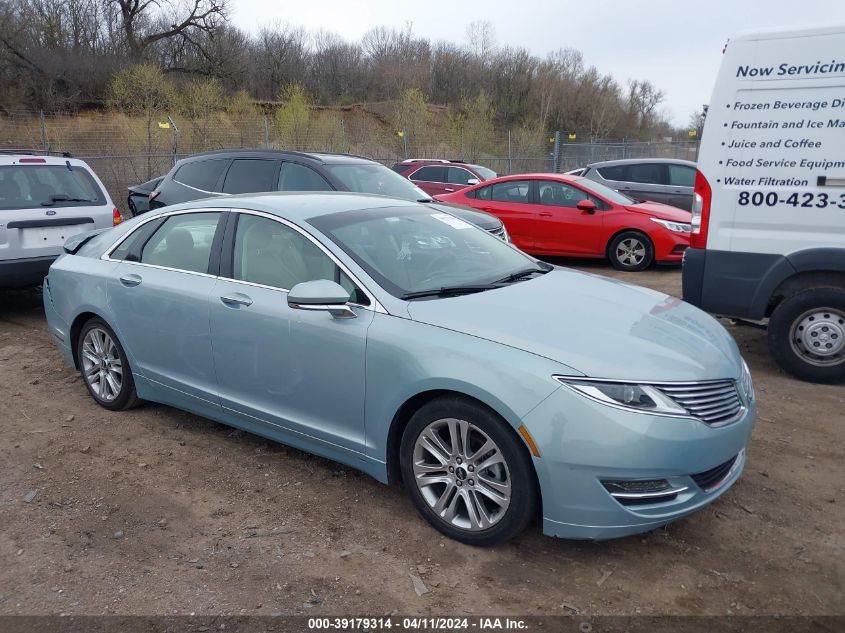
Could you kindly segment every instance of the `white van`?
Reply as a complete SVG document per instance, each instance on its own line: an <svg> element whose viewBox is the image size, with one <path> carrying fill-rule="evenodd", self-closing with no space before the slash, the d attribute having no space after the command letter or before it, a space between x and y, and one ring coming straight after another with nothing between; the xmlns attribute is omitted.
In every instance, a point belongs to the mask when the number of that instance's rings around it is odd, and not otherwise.
<svg viewBox="0 0 845 633"><path fill-rule="evenodd" d="M714 314L767 323L770 350L782 368L802 379L817 382L835 382L845 379L845 25L836 27L772 31L742 35L728 42L708 111L699 155L690 250L686 251L683 272L683 299Z"/></svg>
<svg viewBox="0 0 845 633"><path fill-rule="evenodd" d="M85 162L68 156L52 156L3 150L0 154L0 289L25 287L40 284L52 263L62 253L62 246L67 238L82 232L111 227L122 219L102 183Z"/></svg>

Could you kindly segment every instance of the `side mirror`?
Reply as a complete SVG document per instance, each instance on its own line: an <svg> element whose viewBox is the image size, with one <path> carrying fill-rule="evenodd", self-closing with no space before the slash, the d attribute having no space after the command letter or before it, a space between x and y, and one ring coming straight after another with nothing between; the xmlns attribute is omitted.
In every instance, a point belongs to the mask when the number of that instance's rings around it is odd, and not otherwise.
<svg viewBox="0 0 845 633"><path fill-rule="evenodd" d="M304 310L329 312L334 318L356 318L356 314L347 304L350 299L350 294L336 282L327 280L314 280L297 284L288 292L287 301L290 308Z"/></svg>
<svg viewBox="0 0 845 633"><path fill-rule="evenodd" d="M480 183L480 180L476 178L471 178L467 180L466 185L471 186L476 185Z"/></svg>
<svg viewBox="0 0 845 633"><path fill-rule="evenodd" d="M580 201L576 204L576 208L587 213L591 214L595 213L596 209L596 205L593 201L588 199L585 199Z"/></svg>

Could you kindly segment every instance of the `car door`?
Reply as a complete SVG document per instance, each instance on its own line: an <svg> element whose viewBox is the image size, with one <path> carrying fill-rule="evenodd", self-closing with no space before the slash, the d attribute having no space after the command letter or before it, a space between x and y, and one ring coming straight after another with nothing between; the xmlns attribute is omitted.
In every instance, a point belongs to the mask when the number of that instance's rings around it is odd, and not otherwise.
<svg viewBox="0 0 845 633"><path fill-rule="evenodd" d="M600 253L603 247L603 227L605 203L577 186L559 181L539 179L535 181L539 201L535 251L551 254L576 256L581 255L594 255ZM581 200L591 200L596 206L596 210L592 212L584 211L576 207Z"/></svg>
<svg viewBox="0 0 845 633"><path fill-rule="evenodd" d="M693 167L686 165L667 164L670 193L670 204L679 208L687 210L691 210L692 206L696 171Z"/></svg>
<svg viewBox="0 0 845 633"><path fill-rule="evenodd" d="M222 238L221 218L226 217L227 211L209 209L174 213L140 225L109 256L120 261L108 283L108 301L116 330L139 374L162 401L194 410L219 409L216 377L214 372L207 300L216 282L211 254Z"/></svg>
<svg viewBox="0 0 845 633"><path fill-rule="evenodd" d="M416 185L431 196L449 193L461 188L448 183L448 174L446 165L427 165L421 167L409 175L409 179Z"/></svg>
<svg viewBox="0 0 845 633"><path fill-rule="evenodd" d="M493 214L500 218L504 224L514 244L519 248L531 253L536 243L538 228L537 224L538 216L537 206L533 201L531 181L526 179L500 181L471 191L473 207Z"/></svg>
<svg viewBox="0 0 845 633"><path fill-rule="evenodd" d="M346 462L351 452L363 454L365 445L364 420L366 334L374 312L363 304L374 303L314 240L292 225L269 215L241 212L229 224L221 261L221 274L209 302L214 362L222 407L258 432L276 437L282 441ZM289 308L286 292L298 283L318 279L332 279L352 291L352 308L357 318L336 318L328 313ZM346 450L347 458L332 452L340 447Z"/></svg>
<svg viewBox="0 0 845 633"><path fill-rule="evenodd" d="M622 184L621 192L636 199L671 204L670 189L668 185L668 173L665 164L646 162L627 165L627 182Z"/></svg>
<svg viewBox="0 0 845 633"><path fill-rule="evenodd" d="M447 192L458 191L472 185L480 183L480 179L474 174L466 168L453 166L447 166Z"/></svg>
<svg viewBox="0 0 845 633"><path fill-rule="evenodd" d="M268 159L234 159L226 172L222 186L222 192L226 194L237 194L275 191L279 176L280 161Z"/></svg>

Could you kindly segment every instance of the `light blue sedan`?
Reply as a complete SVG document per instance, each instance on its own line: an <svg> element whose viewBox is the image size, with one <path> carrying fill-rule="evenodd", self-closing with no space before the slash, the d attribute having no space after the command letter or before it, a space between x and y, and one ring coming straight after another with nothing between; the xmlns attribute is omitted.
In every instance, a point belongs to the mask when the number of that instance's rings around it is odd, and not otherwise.
<svg viewBox="0 0 845 633"><path fill-rule="evenodd" d="M126 409L146 400L171 405L355 467L383 482L402 482L422 516L444 534L469 544L490 545L512 538L540 513L545 534L568 538L605 539L647 531L694 512L722 495L740 476L756 411L751 377L732 338L713 318L685 303L653 291L588 274L551 268L458 218L417 203L357 194L267 194L194 202L146 214L110 230L72 238L44 281L44 304L51 333L67 361L79 369L94 400L110 410Z"/></svg>

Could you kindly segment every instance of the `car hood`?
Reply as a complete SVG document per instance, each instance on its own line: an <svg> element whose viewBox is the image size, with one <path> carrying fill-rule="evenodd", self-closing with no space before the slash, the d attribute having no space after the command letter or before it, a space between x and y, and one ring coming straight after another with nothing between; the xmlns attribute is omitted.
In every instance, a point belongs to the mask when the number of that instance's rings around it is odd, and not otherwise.
<svg viewBox="0 0 845 633"><path fill-rule="evenodd" d="M690 223L692 215L690 211L655 202L643 202L638 204L625 206L625 208L630 211L677 222Z"/></svg>
<svg viewBox="0 0 845 633"><path fill-rule="evenodd" d="M450 213L487 231L498 229L502 226L502 221L498 218L490 214L472 209L465 206L437 201L435 202L426 203L426 206L431 208L439 212L445 212Z"/></svg>
<svg viewBox="0 0 845 633"><path fill-rule="evenodd" d="M607 278L565 269L558 269L542 276L488 291L455 297L413 301L408 304L409 316L414 320L497 342L557 361L591 377L643 381L695 381L715 379L738 378L741 371L741 355L731 336L714 318L681 300L644 288Z"/></svg>

